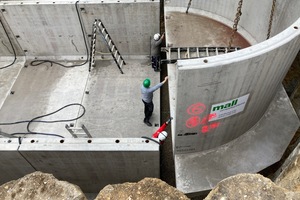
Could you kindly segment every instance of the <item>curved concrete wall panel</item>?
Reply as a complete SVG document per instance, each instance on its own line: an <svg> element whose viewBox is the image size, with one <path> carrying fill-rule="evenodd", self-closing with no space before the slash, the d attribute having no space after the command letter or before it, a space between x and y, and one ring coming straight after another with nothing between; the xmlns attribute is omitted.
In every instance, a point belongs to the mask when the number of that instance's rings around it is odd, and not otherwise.
<svg viewBox="0 0 300 200"><path fill-rule="evenodd" d="M251 36L253 38L258 42L266 40L268 29L272 5L272 1L267 1L254 0L250 1L243 1L242 9L242 13L238 28L238 32L242 29L246 30ZM218 20L231 27L233 26L233 22L236 14L239 0L225 0L227 1L212 0L208 1L204 0L199 0L197 1L192 1L189 12L203 13L207 16L212 17ZM300 8L300 1L295 0L289 1L281 0L277 0L276 3L273 19L272 26L271 36L275 35L287 28L289 25L297 20L299 15L297 9L294 8ZM165 0L165 6L170 8L174 7L178 7L183 8L185 11L188 5L188 1L176 0Z"/></svg>
<svg viewBox="0 0 300 200"><path fill-rule="evenodd" d="M185 193L193 195L198 192L208 190L215 186L217 182L227 177L238 173L257 172L278 161L295 133L299 126L299 121L281 84L300 48L300 16L298 10L300 2L296 0L288 1L281 0L276 2L270 39L266 40L269 23L272 1L244 1L238 31L242 35L253 45L238 51L204 58L177 60L177 64L168 65L171 112L174 118L172 127L176 181L177 188ZM189 12L211 18L232 27L239 0L225 1L213 0L209 1L192 1ZM188 3L177 0L165 1L165 13L176 12L185 13ZM166 20L166 36L173 27ZM199 28L194 38L201 37L201 29ZM187 43L180 40L180 46L184 48ZM190 45L192 38L187 38Z"/></svg>
<svg viewBox="0 0 300 200"><path fill-rule="evenodd" d="M262 116L268 107L277 91L280 84L299 50L300 40L299 36L300 30L294 27L299 27L300 20L294 24L282 33L265 42L230 54L200 59L188 60L179 60L177 64L178 68L177 75L176 116L177 120L176 127L176 137L175 148L178 153L187 152L199 151L219 146L241 135L255 124ZM213 105L224 103L224 107L229 103L247 94L250 94L241 113L220 119L213 119L220 116L211 116ZM237 106L232 104L227 106L227 111L238 112L229 108ZM221 111L221 107L215 109Z"/></svg>

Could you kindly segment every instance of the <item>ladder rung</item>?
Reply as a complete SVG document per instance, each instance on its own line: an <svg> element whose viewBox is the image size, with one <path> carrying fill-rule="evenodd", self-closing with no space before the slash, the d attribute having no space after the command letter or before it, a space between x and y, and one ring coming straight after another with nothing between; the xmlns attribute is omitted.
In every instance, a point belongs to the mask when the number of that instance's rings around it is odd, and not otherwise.
<svg viewBox="0 0 300 200"><path fill-rule="evenodd" d="M186 52L187 58L190 58L190 50L191 49L187 48L187 54Z"/></svg>
<svg viewBox="0 0 300 200"><path fill-rule="evenodd" d="M82 130L82 128L80 127L69 127L69 129L74 130Z"/></svg>
<svg viewBox="0 0 300 200"><path fill-rule="evenodd" d="M94 20L99 23L94 23L97 25L95 25L98 29L98 30L102 36L105 40L107 42L105 42L108 48L109 49L111 54L114 59L114 60L119 68L120 68L120 67L119 63L121 62L121 65L126 65L126 64L121 55L118 51L118 50L111 38L103 23L98 19ZM92 42L92 48L95 48L95 46ZM123 71L120 69L120 70L123 75ZM116 58L118 54L119 56L120 57ZM96 33L95 34L96 36ZM96 37L95 38L96 40Z"/></svg>
<svg viewBox="0 0 300 200"><path fill-rule="evenodd" d="M86 133L84 132L78 132L74 133L78 136L81 135L86 135ZM81 128L81 130L82 130L82 129Z"/></svg>
<svg viewBox="0 0 300 200"><path fill-rule="evenodd" d="M123 63L123 59L120 65L120 68L122 68L124 61Z"/></svg>

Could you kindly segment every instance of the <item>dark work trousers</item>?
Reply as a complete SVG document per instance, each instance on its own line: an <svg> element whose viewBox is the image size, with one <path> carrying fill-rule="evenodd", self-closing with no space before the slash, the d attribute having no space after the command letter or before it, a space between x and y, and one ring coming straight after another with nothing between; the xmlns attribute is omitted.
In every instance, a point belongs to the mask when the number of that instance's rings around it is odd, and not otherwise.
<svg viewBox="0 0 300 200"><path fill-rule="evenodd" d="M159 66L160 56L152 56L151 59L152 64L152 68L156 71L159 70Z"/></svg>
<svg viewBox="0 0 300 200"><path fill-rule="evenodd" d="M144 104L144 113L145 115L144 122L149 122L150 118L152 115L154 107L154 105L152 101L149 103L148 103L143 100L142 100Z"/></svg>

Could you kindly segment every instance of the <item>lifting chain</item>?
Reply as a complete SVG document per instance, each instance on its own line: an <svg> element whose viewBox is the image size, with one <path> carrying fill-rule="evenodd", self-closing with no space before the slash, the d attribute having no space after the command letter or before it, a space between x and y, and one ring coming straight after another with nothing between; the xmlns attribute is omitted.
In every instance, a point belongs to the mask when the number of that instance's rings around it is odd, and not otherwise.
<svg viewBox="0 0 300 200"><path fill-rule="evenodd" d="M273 17L275 9L276 1L277 0L273 0L272 8L271 11L270 15L269 24L267 36L267 40L268 39L270 38L270 34L272 26Z"/></svg>
<svg viewBox="0 0 300 200"><path fill-rule="evenodd" d="M242 8L243 0L240 0L238 4L237 12L235 18L233 28L232 27L232 32L229 43L229 49L230 49L235 35L237 31L237 26L240 19L240 17L242 14L241 10Z"/></svg>
<svg viewBox="0 0 300 200"><path fill-rule="evenodd" d="M189 0L188 6L186 12L187 15L188 13L188 11L191 5L192 0Z"/></svg>

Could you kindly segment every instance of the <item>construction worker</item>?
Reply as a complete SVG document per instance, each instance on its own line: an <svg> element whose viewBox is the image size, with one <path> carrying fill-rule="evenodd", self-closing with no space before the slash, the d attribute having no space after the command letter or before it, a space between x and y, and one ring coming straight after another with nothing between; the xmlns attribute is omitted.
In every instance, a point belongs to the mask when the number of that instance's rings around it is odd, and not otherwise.
<svg viewBox="0 0 300 200"><path fill-rule="evenodd" d="M160 63L160 46L165 36L164 32L162 35L162 36L158 33L156 33L151 41L151 56L152 68L154 68L154 72L155 71L159 72L160 70L159 61Z"/></svg>
<svg viewBox="0 0 300 200"><path fill-rule="evenodd" d="M150 79L148 78L144 80L142 85L141 88L142 100L144 104L144 115L145 113L144 123L149 126L153 126L152 125L149 120L152 115L154 109L154 105L152 101L153 99L153 92L162 87L163 84L168 80L168 76L166 76L164 80L158 84L152 87L150 87L151 83Z"/></svg>

